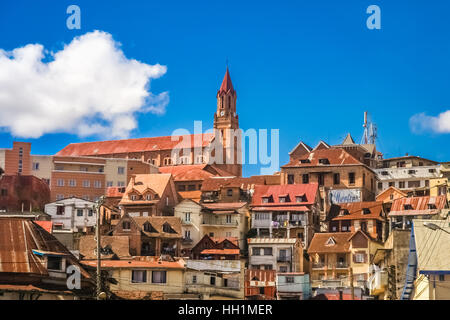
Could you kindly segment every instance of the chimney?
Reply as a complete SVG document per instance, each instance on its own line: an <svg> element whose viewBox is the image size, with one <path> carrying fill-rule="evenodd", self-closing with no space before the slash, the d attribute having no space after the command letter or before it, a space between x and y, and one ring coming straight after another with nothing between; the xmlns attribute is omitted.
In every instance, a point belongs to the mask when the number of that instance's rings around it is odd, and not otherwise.
<svg viewBox="0 0 450 320"><path fill-rule="evenodd" d="M134 186L135 184L135 175L132 175L131 178L131 185Z"/></svg>

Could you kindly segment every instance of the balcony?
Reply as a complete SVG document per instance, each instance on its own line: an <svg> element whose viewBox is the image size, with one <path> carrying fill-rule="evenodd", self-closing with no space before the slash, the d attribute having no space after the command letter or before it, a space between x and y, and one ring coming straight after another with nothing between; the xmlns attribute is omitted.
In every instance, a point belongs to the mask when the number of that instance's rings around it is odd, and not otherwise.
<svg viewBox="0 0 450 320"><path fill-rule="evenodd" d="M235 218L227 219L226 217L212 216L204 216L202 221L202 225L214 226L229 227L234 227L238 226L238 220Z"/></svg>
<svg viewBox="0 0 450 320"><path fill-rule="evenodd" d="M337 262L331 263L317 262L319 263L314 263L312 264L312 268L317 269L325 269L323 268L332 269L347 269L349 266L348 262Z"/></svg>
<svg viewBox="0 0 450 320"><path fill-rule="evenodd" d="M313 269L321 269L325 268L325 263L321 262L317 262L319 263L313 263L312 266Z"/></svg>
<svg viewBox="0 0 450 320"><path fill-rule="evenodd" d="M311 281L311 286L314 288L338 288L349 287L349 281L346 279L317 279Z"/></svg>
<svg viewBox="0 0 450 320"><path fill-rule="evenodd" d="M192 221L183 219L181 221L182 225L192 225Z"/></svg>
<svg viewBox="0 0 450 320"><path fill-rule="evenodd" d="M193 240L189 238L182 238L182 244L189 244L193 243Z"/></svg>
<svg viewBox="0 0 450 320"><path fill-rule="evenodd" d="M271 224L272 226L272 221L270 219L264 220L256 219L252 219L252 228L270 228Z"/></svg>
<svg viewBox="0 0 450 320"><path fill-rule="evenodd" d="M291 256L278 256L277 258L277 262L291 262Z"/></svg>

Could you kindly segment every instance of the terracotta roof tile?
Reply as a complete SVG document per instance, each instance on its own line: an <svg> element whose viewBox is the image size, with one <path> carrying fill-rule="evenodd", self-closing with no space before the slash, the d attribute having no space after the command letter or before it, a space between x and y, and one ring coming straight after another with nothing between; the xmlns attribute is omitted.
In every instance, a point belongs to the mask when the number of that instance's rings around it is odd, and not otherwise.
<svg viewBox="0 0 450 320"><path fill-rule="evenodd" d="M373 202L363 202L343 203L338 205L340 208L342 214L345 210L349 214L339 215L331 220L350 220L371 219L384 220L383 211L383 202L371 201ZM370 210L370 213L363 214L364 209Z"/></svg>
<svg viewBox="0 0 450 320"><path fill-rule="evenodd" d="M262 206L266 207L285 206L303 206L313 204L315 203L316 198L318 190L318 183L311 183L309 184L293 184L283 185L263 186L259 185L255 187L255 189L252 200L252 207ZM279 202L279 195L285 195L289 195L290 202ZM272 196L274 203L264 203L263 198L267 196ZM306 196L306 200L303 202L296 202L296 197L302 195Z"/></svg>
<svg viewBox="0 0 450 320"><path fill-rule="evenodd" d="M227 67L225 75L222 82L221 86L219 90L219 93L226 93L230 92L233 93L234 91L234 90L229 72L228 67Z"/></svg>
<svg viewBox="0 0 450 320"><path fill-rule="evenodd" d="M394 200L390 211L389 216L402 215L433 215L439 213L439 211L447 207L447 202L446 195L442 195L438 196L429 196L417 197L401 198ZM411 205L412 209L405 209L405 204ZM434 206L432 208L429 207L429 204Z"/></svg>
<svg viewBox="0 0 450 320"><path fill-rule="evenodd" d="M349 240L353 234L349 232L337 232L333 233L315 233L308 249L308 254L321 253L329 253L350 252L350 244ZM330 238L336 243L332 245L327 244Z"/></svg>
<svg viewBox="0 0 450 320"><path fill-rule="evenodd" d="M201 140L201 146L205 147L209 145L214 136L212 133L206 133L201 136L197 135L177 136L179 140L172 141L172 136L157 137L130 139L92 142L76 143L70 144L56 154L58 156L74 156L124 154L135 152L167 150L172 150L177 146L180 148L190 147L192 148L197 146L197 140ZM182 142L187 140L187 143Z"/></svg>
<svg viewBox="0 0 450 320"><path fill-rule="evenodd" d="M110 253L101 255L101 259L110 259L115 256L120 259L130 257L129 248L129 236L101 236L101 247L104 249L110 249ZM96 241L94 235L85 235L80 238L79 247L80 253L83 257L83 259L87 260L96 259Z"/></svg>
<svg viewBox="0 0 450 320"><path fill-rule="evenodd" d="M131 179L127 187L120 204L139 203L136 201L130 200L128 196L131 191L135 189L138 193L142 194L148 189L149 189L156 193L160 200L164 192L164 191L170 182L171 178L171 174L137 174L132 176L135 177L133 185L133 179ZM141 201L146 203L152 201Z"/></svg>
<svg viewBox="0 0 450 320"><path fill-rule="evenodd" d="M181 220L179 217L169 216L152 216L150 217L132 217L137 224L137 225L141 227L142 231L146 234L150 236L172 238L182 238ZM149 222L152 227L158 232L156 233L152 233L144 231L144 223ZM163 225L167 222L170 226L176 233L167 233L163 231Z"/></svg>

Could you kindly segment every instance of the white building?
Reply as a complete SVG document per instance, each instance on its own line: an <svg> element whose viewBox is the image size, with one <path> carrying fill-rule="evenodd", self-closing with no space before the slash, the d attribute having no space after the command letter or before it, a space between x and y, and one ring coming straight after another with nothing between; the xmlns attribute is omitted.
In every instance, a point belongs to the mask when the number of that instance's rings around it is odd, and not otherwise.
<svg viewBox="0 0 450 320"><path fill-rule="evenodd" d="M88 228L93 228L96 224L96 215L94 207L95 203L90 201L73 197L53 202L45 205L45 213L50 215L55 229L69 230L73 232L87 232Z"/></svg>
<svg viewBox="0 0 450 320"><path fill-rule="evenodd" d="M384 159L382 163L382 167L375 170L378 179L377 194L382 192L392 186L401 190L407 193L413 193L418 196L422 196L429 195L430 179L440 178L440 166L437 162L419 157L413 156L405 156L396 158Z"/></svg>
<svg viewBox="0 0 450 320"><path fill-rule="evenodd" d="M301 246L300 241L296 238L248 238L249 254L249 269L272 270L283 273L296 271L299 266L299 262L298 251Z"/></svg>

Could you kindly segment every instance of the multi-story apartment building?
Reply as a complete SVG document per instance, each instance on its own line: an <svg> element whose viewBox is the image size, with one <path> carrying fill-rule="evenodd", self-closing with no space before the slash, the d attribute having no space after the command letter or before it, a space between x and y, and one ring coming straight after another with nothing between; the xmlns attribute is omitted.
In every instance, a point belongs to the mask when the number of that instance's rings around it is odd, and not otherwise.
<svg viewBox="0 0 450 320"><path fill-rule="evenodd" d="M377 194L382 192L390 187L395 187L408 194L409 195L421 196L430 195L430 180L435 179L440 177L440 167L439 163L434 161L415 156L403 156L405 157L400 157L385 159L379 162L379 168L375 170L379 181L377 184Z"/></svg>
<svg viewBox="0 0 450 320"><path fill-rule="evenodd" d="M332 147L321 141L312 151L306 144L300 143L290 154L290 162L281 167L281 184L300 184L317 183L323 200L321 220L326 221L326 215L332 203L343 203L350 202L371 201L375 200L376 183L377 179L376 174L372 168L358 160L344 149L337 147ZM322 228L326 230L327 224L323 223Z"/></svg>
<svg viewBox="0 0 450 320"><path fill-rule="evenodd" d="M173 208L178 202L178 198L172 176L169 174L137 174L132 176L128 185L119 204L122 209L123 213L126 213L133 217L140 216L173 215Z"/></svg>
<svg viewBox="0 0 450 320"><path fill-rule="evenodd" d="M96 224L96 212L94 207L95 203L87 200L76 198L67 198L65 199L56 201L45 205L45 213L51 216L54 228L57 229L69 230L73 232L84 232L93 231Z"/></svg>
<svg viewBox="0 0 450 320"><path fill-rule="evenodd" d="M316 233L308 249L308 253L311 257L310 270L312 288L327 288L334 289L338 287L343 288L351 286L351 272L353 275L353 283L354 287L366 288L369 275L370 257L375 253L377 249L383 247L382 243L373 239L365 232L359 230L354 232Z"/></svg>
<svg viewBox="0 0 450 320"><path fill-rule="evenodd" d="M298 238L306 248L311 240L314 233L320 231L320 224L321 200L317 182L308 184L288 185L271 186L259 185L255 186L255 191L252 198L251 209L251 227L256 230L257 237L264 238Z"/></svg>
<svg viewBox="0 0 450 320"><path fill-rule="evenodd" d="M301 261L302 246L299 239L295 238L248 238L249 256L248 269L275 270L282 273L291 272L298 272L302 268Z"/></svg>
<svg viewBox="0 0 450 320"><path fill-rule="evenodd" d="M446 195L447 196L447 200L450 201L450 162L445 162L440 164L440 170L439 168L440 175L439 177L430 179L430 196Z"/></svg>
<svg viewBox="0 0 450 320"><path fill-rule="evenodd" d="M11 175L17 174L26 175L30 175L31 164L30 153L31 147L31 143L23 142L18 142L14 141L12 149L0 149L0 173L2 170L4 174Z"/></svg>

